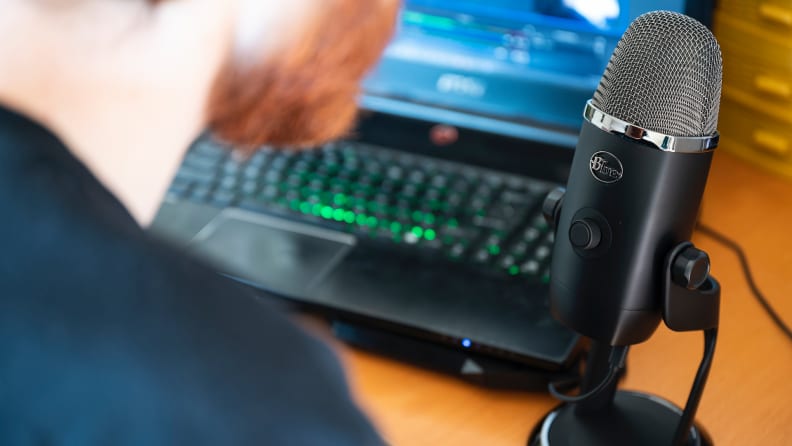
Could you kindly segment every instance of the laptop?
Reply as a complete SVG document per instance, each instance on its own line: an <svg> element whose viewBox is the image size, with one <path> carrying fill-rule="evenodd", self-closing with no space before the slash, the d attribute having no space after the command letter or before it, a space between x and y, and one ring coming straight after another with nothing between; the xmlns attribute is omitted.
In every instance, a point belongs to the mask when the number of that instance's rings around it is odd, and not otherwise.
<svg viewBox="0 0 792 446"><path fill-rule="evenodd" d="M189 150L152 226L154 231L211 260L221 272L258 289L325 314L342 324L339 335L359 327L350 338L364 334L409 340L411 346L432 345L443 351L507 362L552 373L569 369L580 350L580 338L551 318L548 302L550 253L554 235L541 215L546 192L565 183L577 138L583 105L591 96L621 34L637 15L653 9L669 9L687 13L708 24L712 3L650 0L405 0L396 35L364 85L361 101L362 118L354 136L310 151L265 147L246 160L235 159L223 144L204 134Z"/></svg>

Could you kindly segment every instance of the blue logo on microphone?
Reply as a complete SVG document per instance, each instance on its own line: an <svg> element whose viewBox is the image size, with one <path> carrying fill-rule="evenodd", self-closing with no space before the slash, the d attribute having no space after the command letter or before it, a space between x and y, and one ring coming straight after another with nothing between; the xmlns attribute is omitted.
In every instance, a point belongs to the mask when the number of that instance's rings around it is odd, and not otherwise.
<svg viewBox="0 0 792 446"><path fill-rule="evenodd" d="M590 170L595 179L604 183L614 183L620 180L623 175L623 167L621 161L614 155L605 151L599 151L594 154L590 160Z"/></svg>

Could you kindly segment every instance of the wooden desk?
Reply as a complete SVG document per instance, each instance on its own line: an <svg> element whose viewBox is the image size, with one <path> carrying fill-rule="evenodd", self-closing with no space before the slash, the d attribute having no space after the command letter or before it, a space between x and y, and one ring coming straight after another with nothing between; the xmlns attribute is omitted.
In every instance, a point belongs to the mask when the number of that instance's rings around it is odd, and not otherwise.
<svg viewBox="0 0 792 446"><path fill-rule="evenodd" d="M697 418L710 433L717 445L792 445L792 344L773 324L750 293L735 254L708 238L696 233L694 243L709 253L713 263L713 275L719 279L723 289L720 332L715 361ZM342 356L347 365L353 389L388 441L395 446L524 445L532 427L556 402L548 395L484 390L449 377L425 371L385 359L339 347ZM792 324L792 184L742 163L730 155L722 152L716 155L703 206L702 222L739 241L745 250L760 288L787 322ZM662 327L649 341L633 348L629 360L629 372L623 387L650 392L664 397L680 405L684 404L702 353L703 340L701 333L674 333Z"/></svg>

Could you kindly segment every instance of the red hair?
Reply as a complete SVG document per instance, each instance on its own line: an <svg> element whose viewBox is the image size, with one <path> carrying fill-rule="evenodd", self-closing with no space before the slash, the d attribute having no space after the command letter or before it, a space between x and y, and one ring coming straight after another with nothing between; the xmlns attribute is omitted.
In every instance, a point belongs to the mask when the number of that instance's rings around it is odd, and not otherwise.
<svg viewBox="0 0 792 446"><path fill-rule="evenodd" d="M298 143L305 145L318 144L340 136L347 132L356 115L359 84L365 73L378 58L392 33L399 2L391 0L386 2L375 0L321 0L325 13L310 23L297 42L266 61L262 60L249 68L230 60L219 73L209 100L208 114L209 126L220 138L252 148L262 144L287 145Z"/></svg>

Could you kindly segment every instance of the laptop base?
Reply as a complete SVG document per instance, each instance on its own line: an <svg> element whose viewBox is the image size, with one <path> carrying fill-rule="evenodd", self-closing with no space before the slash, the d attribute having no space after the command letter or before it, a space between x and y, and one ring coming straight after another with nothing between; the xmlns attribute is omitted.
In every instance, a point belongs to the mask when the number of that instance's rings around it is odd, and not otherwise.
<svg viewBox="0 0 792 446"><path fill-rule="evenodd" d="M457 349L407 336L401 333L397 334L344 321L334 320L331 324L333 335L352 347L437 372L453 376L475 385L487 388L536 392L546 392L550 381L554 382L559 389L573 388L578 385L581 377L578 357L570 367L556 371L545 370L505 360L501 360L464 350L464 346Z"/></svg>

